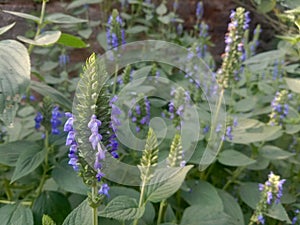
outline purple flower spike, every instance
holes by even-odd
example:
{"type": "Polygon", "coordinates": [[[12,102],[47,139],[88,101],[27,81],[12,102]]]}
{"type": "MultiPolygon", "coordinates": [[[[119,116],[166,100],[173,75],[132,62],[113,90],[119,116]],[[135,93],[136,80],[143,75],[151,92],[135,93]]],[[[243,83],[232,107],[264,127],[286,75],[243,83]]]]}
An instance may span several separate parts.
{"type": "Polygon", "coordinates": [[[39,111],[34,119],[35,121],[35,128],[38,129],[41,127],[41,123],[43,119],[43,116],[39,111]]]}

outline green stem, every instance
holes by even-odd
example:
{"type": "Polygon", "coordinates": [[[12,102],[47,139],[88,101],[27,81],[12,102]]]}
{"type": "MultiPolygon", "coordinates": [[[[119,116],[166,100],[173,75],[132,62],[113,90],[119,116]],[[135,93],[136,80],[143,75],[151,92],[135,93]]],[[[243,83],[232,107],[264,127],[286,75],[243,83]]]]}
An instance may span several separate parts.
{"type": "MultiPolygon", "coordinates": [[[[98,208],[96,207],[94,207],[92,208],[93,212],[93,225],[98,225],[98,208]]],[[[96,198],[94,197],[97,196],[97,190],[98,192],[97,187],[95,184],[92,188],[92,199],[96,198]]]]}
{"type": "Polygon", "coordinates": [[[243,171],[245,168],[246,167],[240,167],[236,169],[233,173],[233,175],[231,179],[227,181],[224,187],[223,186],[223,190],[226,190],[229,186],[230,184],[234,182],[243,171]]]}
{"type": "Polygon", "coordinates": [[[116,92],[117,81],[118,71],[118,67],[119,67],[117,63],[115,70],[114,80],[113,89],[112,95],[114,96],[116,92]]]}
{"type": "MultiPolygon", "coordinates": [[[[143,199],[145,190],[148,175],[149,173],[149,167],[148,167],[146,172],[145,175],[144,177],[143,175],[143,177],[142,183],[140,196],[139,203],[138,207],[141,208],[144,202],[144,197],[143,199]]],[[[133,221],[133,225],[138,225],[138,219],[136,219],[133,221]]]]}
{"type": "Polygon", "coordinates": [[[13,194],[10,188],[10,185],[8,180],[6,179],[4,179],[4,185],[5,191],[7,198],[9,201],[12,200],[13,196],[13,194]]]}
{"type": "MultiPolygon", "coordinates": [[[[49,145],[49,135],[48,131],[45,131],[44,148],[46,149],[46,153],[43,166],[43,173],[38,187],[36,191],[36,196],[39,196],[41,193],[43,189],[43,187],[46,181],[47,177],[47,173],[49,169],[48,161],[49,145]]],[[[33,200],[32,204],[34,202],[33,200]]]]}
{"type": "MultiPolygon", "coordinates": [[[[34,39],[40,34],[43,24],[44,20],[46,6],[46,2],[47,4],[48,0],[43,0],[42,5],[40,17],[40,20],[39,20],[37,29],[34,39]]],[[[31,53],[34,47],[34,45],[30,44],[28,50],[29,54],[31,53]]]]}
{"type": "Polygon", "coordinates": [[[166,199],[165,199],[161,201],[160,204],[158,217],[157,221],[157,225],[160,225],[161,222],[163,217],[164,208],[166,204],[166,199]]]}
{"type": "MultiPolygon", "coordinates": [[[[0,203],[3,204],[15,204],[18,202],[6,200],[0,200],[0,203]]],[[[20,204],[22,205],[29,206],[33,203],[32,202],[26,201],[22,201],[20,204]]]]}

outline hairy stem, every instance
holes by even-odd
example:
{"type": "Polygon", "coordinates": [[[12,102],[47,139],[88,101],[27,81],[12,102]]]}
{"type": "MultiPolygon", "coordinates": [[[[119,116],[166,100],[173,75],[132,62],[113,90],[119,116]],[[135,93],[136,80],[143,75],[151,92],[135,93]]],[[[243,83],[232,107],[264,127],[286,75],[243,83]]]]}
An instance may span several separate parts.
{"type": "MultiPolygon", "coordinates": [[[[49,133],[46,129],[45,133],[44,146],[46,153],[43,165],[43,172],[38,188],[36,190],[36,197],[38,197],[41,193],[43,189],[45,183],[47,179],[47,173],[49,169],[48,159],[49,147],[49,133]]],[[[35,199],[32,203],[33,206],[35,199]]]]}
{"type": "Polygon", "coordinates": [[[167,203],[165,198],[164,200],[161,201],[160,204],[158,217],[157,221],[157,225],[160,225],[161,222],[164,214],[164,209],[167,203]]]}
{"type": "MultiPolygon", "coordinates": [[[[96,207],[94,207],[92,208],[93,212],[93,225],[98,225],[98,208],[96,207]]],[[[97,187],[95,184],[92,188],[92,199],[94,199],[97,194],[97,187]]]]}
{"type": "Polygon", "coordinates": [[[231,179],[227,181],[223,188],[223,190],[226,190],[230,185],[231,184],[234,182],[235,182],[235,181],[242,172],[243,172],[246,167],[240,167],[236,169],[233,173],[233,175],[231,179]]]}
{"type": "Polygon", "coordinates": [[[117,81],[118,73],[119,68],[117,67],[119,67],[117,63],[115,70],[114,80],[113,89],[112,95],[114,96],[116,92],[117,81]]]}
{"type": "MultiPolygon", "coordinates": [[[[150,170],[149,167],[148,167],[145,174],[147,175],[143,176],[142,184],[141,187],[141,191],[139,200],[139,204],[138,206],[139,208],[142,207],[143,203],[144,205],[144,194],[147,181],[147,178],[150,170]]],[[[135,219],[133,223],[133,225],[138,225],[138,219],[135,219]]]]}

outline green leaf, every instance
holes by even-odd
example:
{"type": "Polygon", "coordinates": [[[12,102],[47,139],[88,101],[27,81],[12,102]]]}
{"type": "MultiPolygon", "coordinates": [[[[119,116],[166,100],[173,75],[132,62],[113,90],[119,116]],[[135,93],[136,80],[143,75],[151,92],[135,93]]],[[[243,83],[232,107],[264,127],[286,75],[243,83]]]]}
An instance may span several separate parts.
{"type": "Polygon", "coordinates": [[[270,85],[269,85],[265,82],[261,81],[259,82],[258,83],[258,87],[260,91],[266,94],[272,95],[275,91],[275,88],[270,85]]]}
{"type": "Polygon", "coordinates": [[[143,205],[140,209],[138,206],[137,200],[133,198],[126,196],[118,196],[108,203],[108,204],[103,210],[99,212],[99,215],[103,217],[111,218],[119,220],[129,220],[138,219],[142,217],[146,208],[143,205]]]}
{"type": "Polygon", "coordinates": [[[24,45],[14,40],[5,40],[0,42],[0,53],[1,51],[0,60],[0,119],[7,125],[12,124],[17,111],[18,105],[20,98],[25,92],[29,84],[30,80],[30,60],[28,52],[24,45]]]}
{"type": "Polygon", "coordinates": [[[193,205],[189,207],[184,211],[180,225],[231,225],[231,223],[229,223],[231,219],[227,214],[220,210],[216,209],[211,206],[203,205],[193,205]]]}
{"type": "Polygon", "coordinates": [[[239,193],[242,200],[245,203],[253,209],[255,209],[257,204],[259,201],[261,194],[259,190],[259,183],[247,182],[243,184],[242,184],[239,189],[239,193]]]}
{"type": "Polygon", "coordinates": [[[300,0],[286,0],[282,3],[284,3],[284,5],[291,9],[296,8],[300,5],[300,0]]]}
{"type": "Polygon", "coordinates": [[[295,155],[294,153],[291,153],[283,150],[278,147],[269,145],[264,145],[260,150],[260,155],[265,158],[267,159],[274,160],[281,160],[289,158],[295,155]]]}
{"type": "Polygon", "coordinates": [[[68,160],[66,159],[67,160],[63,160],[60,164],[56,165],[52,172],[52,176],[55,181],[59,186],[61,188],[66,191],[79,194],[86,195],[88,191],[88,190],[87,186],[83,183],[82,178],[77,175],[77,174],[69,164],[68,166],[68,160]]]}
{"type": "Polygon", "coordinates": [[[296,93],[300,93],[300,79],[288,78],[284,78],[286,82],[289,89],[296,93]]]}
{"type": "Polygon", "coordinates": [[[293,45],[297,44],[298,41],[300,36],[299,35],[295,35],[291,36],[293,35],[289,36],[277,35],[275,36],[290,43],[293,45]]]}
{"type": "Polygon", "coordinates": [[[223,205],[222,201],[217,192],[217,191],[214,186],[213,186],[207,182],[200,180],[190,180],[186,182],[186,183],[190,189],[189,191],[181,191],[182,197],[188,204],[193,205],[200,205],[204,207],[214,208],[215,211],[223,211],[223,205]]]}
{"type": "Polygon", "coordinates": [[[159,5],[156,9],[156,13],[161,16],[167,13],[167,8],[165,4],[163,3],[159,5]]]}
{"type": "Polygon", "coordinates": [[[64,219],[63,225],[77,225],[92,224],[92,219],[93,215],[92,213],[92,209],[88,204],[88,200],[86,199],[76,208],[69,214],[65,220],[64,219]]]}
{"type": "Polygon", "coordinates": [[[244,225],[244,217],[240,206],[234,198],[228,193],[222,190],[218,190],[218,193],[223,202],[224,208],[224,212],[233,218],[234,225],[244,225]]]}
{"type": "Polygon", "coordinates": [[[168,204],[166,209],[165,212],[164,221],[176,221],[176,217],[175,213],[170,204],[168,204]]]}
{"type": "Polygon", "coordinates": [[[86,48],[87,46],[87,44],[80,38],[73,35],[62,33],[58,41],[56,42],[59,44],[61,44],[65,46],[77,48],[86,48]]]}
{"type": "MultiPolygon", "coordinates": [[[[125,196],[131,197],[137,200],[138,202],[140,195],[140,193],[134,189],[130,188],[113,186],[109,191],[110,197],[112,199],[113,199],[118,196],[122,193],[122,195],[127,195],[125,196]]],[[[146,203],[145,210],[148,213],[144,213],[144,215],[139,220],[139,221],[143,221],[146,224],[150,224],[154,221],[155,215],[155,210],[151,202],[147,202],[149,203],[146,203]]],[[[104,219],[104,217],[101,218],[104,219]]]]}
{"type": "Polygon", "coordinates": [[[86,39],[88,39],[91,35],[93,31],[91,28],[86,28],[88,29],[79,30],[78,33],[80,36],[86,39]]]}
{"type": "Polygon", "coordinates": [[[194,166],[190,165],[182,168],[173,168],[161,169],[157,169],[154,174],[152,179],[150,181],[150,185],[146,186],[146,199],[149,201],[156,203],[168,198],[172,195],[179,189],[183,182],[188,172],[188,171],[194,166]]]}
{"type": "Polygon", "coordinates": [[[237,112],[247,112],[254,109],[255,108],[257,103],[254,97],[250,97],[243,99],[235,103],[234,107],[237,112]]]}
{"type": "Polygon", "coordinates": [[[256,157],[256,161],[255,163],[248,166],[247,169],[254,170],[262,170],[267,168],[270,162],[270,161],[264,158],[260,155],[259,155],[257,159],[256,157]]]}
{"type": "Polygon", "coordinates": [[[0,28],[0,35],[4,34],[6,32],[12,28],[15,24],[15,22],[11,24],[0,28]]]}
{"type": "Polygon", "coordinates": [[[22,204],[17,205],[13,204],[15,205],[6,205],[0,208],[0,211],[1,225],[33,225],[33,218],[32,211],[27,207],[20,205],[22,204]]]}
{"type": "Polygon", "coordinates": [[[276,5],[276,0],[260,0],[260,4],[257,6],[257,10],[262,13],[267,13],[274,9],[274,8],[276,5]]]}
{"type": "Polygon", "coordinates": [[[68,15],[61,13],[53,13],[55,14],[48,15],[45,19],[46,22],[62,24],[74,24],[79,23],[88,22],[87,20],[78,18],[68,15]]]}
{"type": "Polygon", "coordinates": [[[52,219],[52,218],[47,215],[44,214],[42,218],[42,225],[56,225],[56,224],[52,219]]]}
{"type": "Polygon", "coordinates": [[[282,132],[281,127],[277,126],[272,126],[266,125],[259,121],[252,119],[240,119],[239,122],[238,126],[234,128],[232,133],[233,137],[232,143],[246,144],[263,141],[268,141],[273,140],[281,136],[282,132]]]}
{"type": "Polygon", "coordinates": [[[104,0],[74,0],[74,1],[70,3],[67,7],[68,11],[70,9],[76,8],[82,6],[86,4],[97,4],[102,2],[104,0]]]}
{"type": "Polygon", "coordinates": [[[241,153],[237,151],[233,150],[225,150],[221,152],[218,157],[218,160],[221,164],[229,166],[237,166],[235,167],[242,166],[247,166],[252,164],[256,162],[256,161],[241,153]]]}
{"type": "Polygon", "coordinates": [[[258,64],[267,62],[271,63],[278,59],[282,58],[284,56],[284,52],[280,50],[271,50],[266,52],[260,53],[248,59],[243,63],[247,65],[254,64],[258,64]]]}
{"type": "Polygon", "coordinates": [[[35,91],[44,96],[48,96],[53,99],[54,99],[56,103],[60,104],[63,108],[67,110],[71,110],[72,108],[72,102],[61,93],[55,89],[51,87],[40,82],[34,81],[32,80],[30,85],[31,89],[35,91]]]}
{"type": "Polygon", "coordinates": [[[67,198],[62,194],[58,192],[50,191],[45,191],[40,194],[34,202],[32,209],[34,217],[34,224],[37,225],[42,225],[42,218],[44,214],[45,214],[51,217],[54,222],[58,224],[62,224],[64,220],[64,218],[68,215],[71,210],[70,204],[67,198]]]}
{"type": "Polygon", "coordinates": [[[283,221],[289,224],[291,224],[291,220],[290,220],[288,215],[285,209],[282,205],[283,204],[273,204],[271,208],[268,211],[267,216],[268,216],[277,220],[283,221]]]}
{"type": "Polygon", "coordinates": [[[131,27],[126,30],[126,33],[130,34],[134,34],[143,32],[147,32],[148,31],[148,27],[139,25],[137,25],[132,27],[131,27]]]}
{"type": "Polygon", "coordinates": [[[23,42],[34,45],[39,46],[47,46],[56,43],[59,39],[61,35],[61,31],[46,31],[36,37],[34,40],[27,38],[23,36],[17,36],[17,40],[18,39],[23,42]]]}
{"type": "Polygon", "coordinates": [[[158,17],[158,20],[164,24],[169,24],[171,20],[171,18],[167,15],[163,16],[158,17]]]}
{"type": "Polygon", "coordinates": [[[40,18],[29,14],[18,12],[13,11],[3,10],[3,12],[11,14],[22,18],[32,20],[37,23],[39,23],[40,19],[40,18]]]}
{"type": "Polygon", "coordinates": [[[35,149],[37,152],[40,148],[40,146],[34,142],[22,140],[23,141],[18,141],[2,144],[0,144],[0,163],[6,165],[11,166],[15,166],[20,155],[22,153],[27,149],[35,149]]]}
{"type": "Polygon", "coordinates": [[[27,148],[27,149],[23,151],[17,161],[15,170],[13,174],[11,179],[11,183],[12,183],[20,178],[25,176],[32,172],[33,171],[43,162],[46,155],[46,149],[40,150],[36,148],[27,148]]]}
{"type": "Polygon", "coordinates": [[[105,50],[108,50],[108,48],[106,36],[106,32],[100,32],[97,36],[96,38],[101,47],[105,50]]]}

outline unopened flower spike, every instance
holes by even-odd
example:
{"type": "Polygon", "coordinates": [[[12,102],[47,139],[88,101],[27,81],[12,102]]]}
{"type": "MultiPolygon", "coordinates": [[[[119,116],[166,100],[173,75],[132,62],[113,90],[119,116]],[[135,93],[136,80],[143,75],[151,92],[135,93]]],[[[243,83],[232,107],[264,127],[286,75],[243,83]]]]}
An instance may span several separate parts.
{"type": "Polygon", "coordinates": [[[179,133],[176,133],[174,137],[172,143],[170,147],[170,151],[167,160],[169,168],[170,167],[182,167],[184,166],[186,162],[183,159],[183,155],[184,157],[181,141],[181,137],[179,133]]]}

